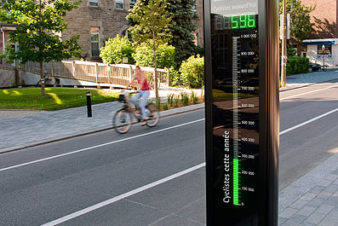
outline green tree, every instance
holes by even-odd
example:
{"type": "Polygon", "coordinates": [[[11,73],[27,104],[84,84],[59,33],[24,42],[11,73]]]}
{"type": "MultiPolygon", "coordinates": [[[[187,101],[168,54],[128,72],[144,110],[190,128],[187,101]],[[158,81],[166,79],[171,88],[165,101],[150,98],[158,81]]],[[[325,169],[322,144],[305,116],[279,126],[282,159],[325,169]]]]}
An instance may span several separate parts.
{"type": "Polygon", "coordinates": [[[191,33],[196,30],[196,26],[193,24],[192,20],[198,16],[193,10],[193,6],[195,5],[196,0],[167,0],[167,6],[166,8],[171,16],[175,26],[169,27],[173,37],[170,43],[175,47],[175,59],[178,67],[180,66],[183,60],[185,60],[195,53],[196,47],[194,43],[194,37],[191,33]]]}
{"type": "Polygon", "coordinates": [[[124,57],[128,57],[128,63],[134,63],[135,61],[131,55],[135,52],[131,42],[125,37],[120,38],[119,34],[115,38],[111,39],[112,38],[108,39],[105,43],[105,46],[100,49],[100,56],[105,64],[117,64],[122,62],[123,58],[124,57]]]}
{"type": "Polygon", "coordinates": [[[134,7],[129,13],[127,20],[134,24],[129,30],[131,32],[132,38],[135,44],[139,46],[142,42],[152,48],[153,52],[154,59],[155,77],[155,86],[156,100],[160,99],[159,98],[158,91],[158,81],[157,68],[158,64],[157,59],[157,50],[160,45],[168,42],[172,37],[169,29],[172,19],[169,15],[166,9],[166,0],[139,0],[134,7]]]}
{"type": "Polygon", "coordinates": [[[5,55],[10,61],[19,60],[20,64],[24,64],[28,61],[36,62],[40,63],[41,89],[41,93],[43,96],[45,92],[44,75],[44,63],[49,62],[53,60],[58,61],[80,55],[80,47],[77,43],[79,36],[74,36],[67,40],[61,39],[60,34],[67,28],[67,24],[64,19],[66,12],[70,11],[78,6],[79,1],[61,0],[19,0],[1,0],[0,7],[0,21],[10,24],[17,24],[16,30],[10,33],[10,42],[18,44],[19,48],[16,52],[13,48],[7,48],[5,55]]]}
{"type": "MultiPolygon", "coordinates": [[[[313,30],[312,26],[315,24],[310,22],[310,12],[312,12],[315,8],[315,6],[307,7],[303,5],[302,5],[300,0],[286,0],[286,13],[290,13],[291,19],[291,37],[299,43],[301,43],[303,39],[309,38],[310,35],[313,30]]],[[[283,0],[280,0],[280,14],[282,14],[282,6],[283,0]]]]}

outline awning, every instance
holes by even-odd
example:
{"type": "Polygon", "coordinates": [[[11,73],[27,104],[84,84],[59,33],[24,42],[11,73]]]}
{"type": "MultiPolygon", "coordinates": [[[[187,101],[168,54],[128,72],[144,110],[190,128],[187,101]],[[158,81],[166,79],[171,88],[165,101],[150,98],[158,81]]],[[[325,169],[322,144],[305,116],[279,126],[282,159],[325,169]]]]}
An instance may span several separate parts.
{"type": "Polygon", "coordinates": [[[305,45],[331,45],[338,44],[338,39],[313,39],[311,40],[303,40],[302,44],[305,45]]]}

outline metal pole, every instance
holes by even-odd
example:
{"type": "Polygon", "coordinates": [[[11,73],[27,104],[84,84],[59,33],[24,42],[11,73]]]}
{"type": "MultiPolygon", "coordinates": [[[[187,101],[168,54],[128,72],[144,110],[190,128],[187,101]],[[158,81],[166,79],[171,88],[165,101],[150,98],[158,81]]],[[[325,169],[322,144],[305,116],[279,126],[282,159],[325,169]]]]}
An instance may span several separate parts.
{"type": "Polygon", "coordinates": [[[87,115],[88,117],[92,117],[92,113],[91,98],[91,94],[88,90],[86,93],[87,101],[87,115]]]}
{"type": "Polygon", "coordinates": [[[286,86],[286,64],[287,60],[286,51],[286,0],[283,0],[283,15],[282,32],[282,57],[281,74],[281,86],[284,87],[286,86]]]}

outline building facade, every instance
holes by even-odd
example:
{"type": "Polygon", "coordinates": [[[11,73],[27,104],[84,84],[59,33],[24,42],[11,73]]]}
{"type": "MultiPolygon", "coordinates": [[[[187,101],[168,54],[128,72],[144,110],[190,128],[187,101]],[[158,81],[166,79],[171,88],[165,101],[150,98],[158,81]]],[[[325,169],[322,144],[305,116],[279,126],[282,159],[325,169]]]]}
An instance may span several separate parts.
{"type": "Polygon", "coordinates": [[[9,25],[4,23],[0,23],[1,38],[0,39],[0,52],[4,52],[8,43],[9,38],[10,40],[9,33],[14,30],[15,30],[16,25],[9,25]]]}
{"type": "Polygon", "coordinates": [[[314,23],[314,31],[309,39],[303,41],[303,45],[306,46],[306,52],[303,53],[309,58],[311,63],[317,63],[321,65],[326,65],[329,67],[338,67],[338,0],[301,0],[303,5],[308,6],[315,6],[315,10],[310,13],[311,18],[311,22],[314,23]]]}
{"type": "Polygon", "coordinates": [[[201,47],[204,47],[204,30],[203,23],[204,25],[203,10],[203,0],[196,0],[196,4],[194,8],[196,11],[198,17],[197,18],[193,20],[193,22],[196,26],[196,30],[193,33],[195,37],[195,44],[201,47]]]}
{"type": "Polygon", "coordinates": [[[99,50],[107,39],[114,37],[118,34],[120,35],[125,34],[128,28],[126,18],[128,11],[137,1],[132,0],[83,0],[77,9],[72,10],[71,12],[67,13],[66,19],[68,22],[68,29],[62,33],[62,37],[66,39],[74,35],[80,35],[79,44],[82,48],[81,58],[88,60],[95,60],[99,59],[99,50]]]}
{"type": "MultiPolygon", "coordinates": [[[[129,9],[130,9],[136,4],[136,0],[83,0],[78,8],[73,10],[67,14],[66,19],[68,22],[68,29],[61,35],[66,39],[78,34],[80,35],[79,44],[82,48],[81,58],[88,60],[99,60],[100,49],[108,38],[112,38],[119,34],[121,36],[128,35],[128,29],[129,27],[126,18],[129,9]]],[[[196,39],[195,43],[198,45],[203,46],[203,0],[197,0],[196,5],[196,10],[199,16],[194,21],[198,29],[194,33],[196,39]]]]}
{"type": "Polygon", "coordinates": [[[302,4],[306,6],[315,6],[315,10],[310,13],[311,17],[311,22],[315,24],[314,27],[314,31],[310,39],[338,38],[338,26],[337,28],[338,20],[338,0],[301,0],[302,4]]]}

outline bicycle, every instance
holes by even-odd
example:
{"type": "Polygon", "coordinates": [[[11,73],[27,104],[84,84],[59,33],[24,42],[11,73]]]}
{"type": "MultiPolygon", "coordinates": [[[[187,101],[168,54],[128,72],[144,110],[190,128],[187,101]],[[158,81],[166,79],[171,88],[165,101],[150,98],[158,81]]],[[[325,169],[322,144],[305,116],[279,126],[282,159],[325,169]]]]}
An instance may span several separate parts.
{"type": "MultiPolygon", "coordinates": [[[[116,132],[123,134],[127,133],[130,129],[132,125],[133,119],[134,118],[138,121],[136,122],[141,122],[142,120],[141,114],[138,114],[136,109],[134,109],[130,103],[130,97],[131,93],[127,92],[125,92],[120,94],[119,98],[119,102],[123,103],[123,107],[114,114],[113,119],[113,126],[116,132]]],[[[155,127],[158,123],[160,116],[159,112],[155,104],[151,103],[150,103],[146,105],[147,117],[146,121],[147,121],[146,125],[149,127],[155,127]]]]}

